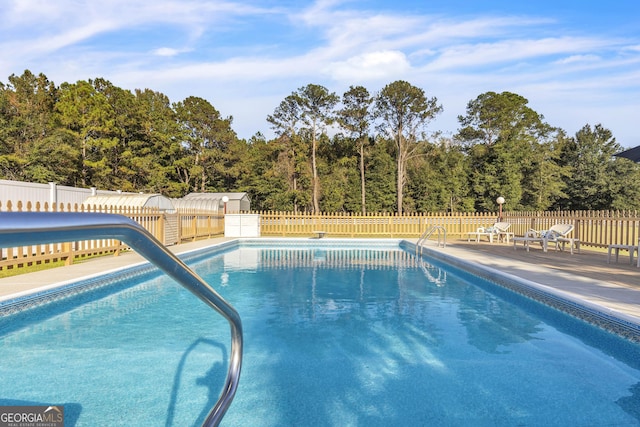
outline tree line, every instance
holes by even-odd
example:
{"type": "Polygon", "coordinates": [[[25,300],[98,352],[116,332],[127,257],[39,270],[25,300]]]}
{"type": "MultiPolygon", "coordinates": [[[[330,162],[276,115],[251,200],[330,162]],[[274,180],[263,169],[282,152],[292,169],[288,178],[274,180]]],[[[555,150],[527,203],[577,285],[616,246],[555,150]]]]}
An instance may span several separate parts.
{"type": "Polygon", "coordinates": [[[504,210],[567,210],[640,209],[640,166],[628,160],[612,156],[622,150],[610,131],[600,124],[586,124],[573,135],[544,121],[544,116],[531,109],[526,98],[511,92],[485,92],[467,103],[465,114],[458,116],[459,129],[450,137],[428,127],[443,109],[435,96],[428,96],[423,89],[401,80],[390,83],[373,95],[364,86],[352,86],[342,96],[320,85],[310,84],[293,91],[265,119],[276,134],[270,141],[257,131],[249,140],[239,139],[233,128],[233,117],[223,117],[209,101],[192,95],[173,104],[165,94],[149,89],[125,90],[102,78],[56,85],[43,74],[36,75],[27,70],[21,76],[11,75],[6,83],[0,83],[0,178],[33,182],[161,194],[178,198],[190,192],[248,192],[255,210],[329,212],[399,212],[496,211],[496,197],[505,197],[504,210]]]}

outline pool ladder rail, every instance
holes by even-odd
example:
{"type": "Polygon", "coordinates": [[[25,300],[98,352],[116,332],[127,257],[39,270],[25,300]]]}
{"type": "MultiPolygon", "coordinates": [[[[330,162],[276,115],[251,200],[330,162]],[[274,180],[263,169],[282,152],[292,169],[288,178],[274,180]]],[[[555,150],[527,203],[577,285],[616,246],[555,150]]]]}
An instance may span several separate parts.
{"type": "Polygon", "coordinates": [[[243,337],[241,318],[236,310],[174,254],[168,250],[140,225],[127,217],[119,215],[98,213],[17,212],[0,212],[0,248],[16,247],[49,243],[102,239],[117,239],[125,243],[149,261],[222,315],[229,323],[231,331],[231,346],[229,366],[224,386],[220,396],[203,423],[204,427],[218,426],[234,398],[238,385],[242,365],[243,337]]]}
{"type": "Polygon", "coordinates": [[[442,226],[429,226],[425,231],[418,240],[416,244],[416,254],[422,253],[423,246],[426,241],[435,233],[437,233],[437,247],[446,247],[446,229],[442,226]]]}

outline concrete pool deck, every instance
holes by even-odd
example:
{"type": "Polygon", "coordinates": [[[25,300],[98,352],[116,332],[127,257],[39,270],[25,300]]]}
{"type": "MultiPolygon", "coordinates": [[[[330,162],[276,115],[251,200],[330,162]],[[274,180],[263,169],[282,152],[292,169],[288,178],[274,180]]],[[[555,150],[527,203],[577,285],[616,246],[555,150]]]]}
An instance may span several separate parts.
{"type": "MultiPolygon", "coordinates": [[[[9,277],[0,279],[0,302],[68,283],[104,274],[113,271],[129,267],[138,264],[148,262],[140,255],[132,251],[122,253],[118,256],[105,256],[79,261],[70,266],[57,267],[36,272],[9,277]]],[[[234,239],[220,237],[166,247],[173,253],[180,254],[204,248],[234,239]]]]}
{"type": "MultiPolygon", "coordinates": [[[[426,243],[428,248],[477,264],[501,271],[505,273],[561,291],[577,299],[587,301],[614,313],[622,313],[640,325],[640,269],[630,264],[628,254],[621,254],[618,263],[607,264],[607,254],[586,249],[572,255],[568,252],[550,250],[546,253],[534,245],[528,253],[521,245],[515,250],[512,244],[480,242],[468,242],[464,240],[455,240],[448,243],[446,248],[435,248],[435,243],[426,243]]],[[[74,281],[95,276],[144,262],[143,258],[135,253],[131,252],[115,256],[109,256],[91,259],[66,267],[61,267],[0,279],[0,301],[6,300],[74,281]]],[[[233,239],[225,238],[216,238],[168,247],[173,252],[179,254],[203,248],[233,239]]],[[[322,241],[331,240],[325,236],[322,241]]],[[[408,241],[415,242],[415,238],[408,241]]]]}
{"type": "Polygon", "coordinates": [[[472,243],[457,241],[438,251],[527,280],[564,293],[574,300],[586,301],[614,315],[621,313],[625,319],[640,325],[640,269],[634,264],[630,266],[628,254],[621,255],[618,262],[607,263],[607,253],[585,250],[572,254],[551,249],[546,253],[539,247],[532,246],[528,253],[520,244],[515,250],[513,244],[493,243],[472,243]]]}

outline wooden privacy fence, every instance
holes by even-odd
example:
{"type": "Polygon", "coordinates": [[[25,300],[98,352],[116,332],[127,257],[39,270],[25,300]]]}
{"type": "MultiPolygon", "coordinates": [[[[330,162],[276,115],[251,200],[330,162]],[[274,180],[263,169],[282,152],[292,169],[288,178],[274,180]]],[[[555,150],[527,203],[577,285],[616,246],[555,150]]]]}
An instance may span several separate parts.
{"type": "Polygon", "coordinates": [[[417,238],[428,228],[432,226],[443,226],[447,231],[448,237],[458,238],[464,236],[471,231],[476,231],[478,227],[491,225],[497,221],[497,215],[493,213],[422,213],[398,215],[381,213],[361,214],[332,213],[320,214],[282,212],[255,212],[261,215],[261,234],[267,236],[311,236],[316,231],[326,232],[328,236],[341,237],[366,237],[417,238]]]}
{"type": "MultiPolygon", "coordinates": [[[[210,213],[193,210],[186,210],[175,213],[162,212],[158,208],[136,207],[128,207],[67,205],[62,204],[53,206],[27,203],[27,204],[8,202],[4,204],[0,203],[0,212],[95,212],[117,214],[128,217],[137,222],[153,235],[158,241],[166,245],[178,244],[187,241],[192,241],[224,234],[224,216],[217,213],[210,213]]],[[[115,239],[101,239],[95,240],[56,243],[7,248],[0,245],[0,270],[23,267],[31,265],[64,261],[68,266],[76,260],[88,257],[109,254],[118,255],[121,251],[130,249],[121,242],[115,239]]]]}
{"type": "MultiPolygon", "coordinates": [[[[448,239],[465,239],[468,233],[476,230],[480,227],[490,226],[498,220],[498,213],[422,213],[399,215],[379,213],[366,214],[332,213],[318,214],[264,211],[255,213],[261,215],[261,235],[266,236],[313,236],[316,231],[324,231],[328,236],[341,237],[370,237],[417,238],[427,229],[432,226],[441,226],[446,229],[448,239]]],[[[556,212],[503,212],[502,220],[512,224],[509,230],[517,235],[522,235],[529,230],[546,230],[555,224],[566,223],[575,226],[571,236],[581,239],[582,246],[605,248],[611,244],[637,245],[640,234],[640,214],[636,211],[558,211],[556,212]]]]}

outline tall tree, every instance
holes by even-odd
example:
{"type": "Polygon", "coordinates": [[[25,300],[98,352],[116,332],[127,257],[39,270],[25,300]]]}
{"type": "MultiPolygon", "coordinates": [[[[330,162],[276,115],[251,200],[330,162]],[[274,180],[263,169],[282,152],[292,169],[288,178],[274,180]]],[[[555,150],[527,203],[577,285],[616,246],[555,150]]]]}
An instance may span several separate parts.
{"type": "Polygon", "coordinates": [[[506,200],[505,207],[513,209],[533,209],[532,205],[525,205],[524,193],[536,191],[525,188],[525,176],[534,173],[534,166],[545,167],[544,162],[533,163],[534,154],[540,149],[540,143],[546,139],[553,129],[543,121],[543,117],[527,106],[528,100],[521,96],[510,92],[486,92],[468,103],[466,116],[457,117],[462,126],[455,138],[467,146],[470,159],[470,182],[476,197],[476,210],[490,211],[495,209],[497,196],[503,196],[506,200]]]}
{"type": "Polygon", "coordinates": [[[54,127],[52,119],[57,93],[57,87],[43,74],[35,75],[26,69],[21,76],[11,75],[9,79],[9,85],[1,87],[0,108],[3,119],[0,123],[2,128],[2,140],[3,146],[0,152],[0,166],[3,170],[2,175],[11,179],[40,181],[43,176],[33,170],[41,168],[29,162],[35,159],[30,155],[33,150],[52,134],[54,127]]]}
{"type": "Polygon", "coordinates": [[[568,166],[572,167],[572,174],[567,179],[567,198],[562,201],[562,207],[566,209],[581,210],[605,210],[613,207],[627,209],[635,208],[639,203],[633,197],[638,194],[638,181],[624,175],[630,173],[637,177],[635,165],[630,165],[626,159],[616,159],[612,155],[622,150],[610,131],[599,124],[592,127],[587,124],[575,134],[575,138],[565,145],[562,157],[568,166]],[[622,194],[632,194],[631,199],[626,199],[622,194]],[[621,185],[627,187],[622,190],[621,185]]]}
{"type": "Polygon", "coordinates": [[[133,184],[135,171],[133,166],[134,148],[134,139],[138,136],[140,119],[136,107],[136,98],[132,92],[118,87],[105,79],[97,78],[91,82],[98,93],[104,96],[110,107],[111,115],[110,120],[113,124],[109,130],[109,134],[103,135],[109,138],[111,143],[103,148],[106,161],[106,167],[100,171],[102,175],[98,181],[106,188],[115,188],[125,191],[134,191],[138,190],[133,184]]]}
{"type": "Polygon", "coordinates": [[[278,169],[286,175],[288,183],[288,190],[285,197],[292,202],[293,212],[297,212],[301,203],[303,203],[304,193],[299,188],[299,181],[302,177],[303,169],[299,163],[300,159],[305,157],[302,148],[299,134],[302,117],[302,110],[298,95],[294,93],[285,98],[274,111],[273,115],[268,115],[267,120],[271,125],[278,137],[275,143],[281,147],[278,158],[278,169]]]}
{"type": "Polygon", "coordinates": [[[139,133],[130,145],[135,155],[132,160],[132,166],[134,173],[132,185],[136,189],[160,193],[170,197],[182,197],[190,188],[180,178],[180,166],[188,153],[182,143],[185,139],[184,132],[177,120],[176,115],[167,96],[149,89],[135,91],[137,112],[135,116],[139,118],[139,133]]]}
{"type": "Polygon", "coordinates": [[[237,137],[231,128],[232,117],[222,118],[219,112],[207,101],[201,98],[191,96],[174,105],[178,120],[184,130],[187,137],[183,142],[188,151],[192,156],[192,164],[184,168],[184,176],[187,183],[192,176],[195,180],[194,189],[205,192],[209,183],[209,177],[216,173],[216,164],[220,162],[223,153],[227,147],[237,137]]]}
{"type": "Polygon", "coordinates": [[[401,215],[403,211],[403,192],[407,177],[406,167],[409,160],[415,155],[420,153],[421,146],[425,141],[425,129],[428,123],[438,114],[442,111],[442,106],[437,104],[437,97],[427,98],[423,90],[405,81],[399,80],[385,86],[375,99],[375,117],[381,120],[379,130],[395,141],[396,151],[397,176],[396,183],[397,211],[401,215]]]}
{"type": "Polygon", "coordinates": [[[365,147],[369,141],[369,131],[371,119],[370,109],[373,99],[366,88],[362,86],[350,86],[349,90],[343,94],[342,101],[343,107],[339,112],[339,119],[341,126],[349,132],[351,137],[355,139],[358,146],[361,192],[361,210],[364,215],[366,212],[366,197],[365,174],[365,147]]]}
{"type": "Polygon", "coordinates": [[[312,196],[313,212],[317,213],[320,212],[319,201],[319,184],[317,160],[316,156],[317,152],[317,146],[321,135],[325,134],[326,126],[333,122],[333,110],[339,99],[335,93],[331,93],[323,86],[314,84],[310,84],[299,89],[294,95],[300,104],[301,118],[306,127],[305,135],[310,139],[311,153],[312,187],[312,196]]]}
{"type": "Polygon", "coordinates": [[[113,136],[114,130],[113,110],[105,95],[97,91],[91,82],[79,81],[74,84],[65,83],[60,86],[58,102],[56,103],[57,121],[74,136],[80,151],[82,160],[81,164],[80,179],[81,186],[100,186],[109,187],[108,182],[103,182],[104,177],[108,176],[109,161],[106,152],[117,143],[117,138],[113,136]]]}

